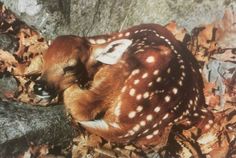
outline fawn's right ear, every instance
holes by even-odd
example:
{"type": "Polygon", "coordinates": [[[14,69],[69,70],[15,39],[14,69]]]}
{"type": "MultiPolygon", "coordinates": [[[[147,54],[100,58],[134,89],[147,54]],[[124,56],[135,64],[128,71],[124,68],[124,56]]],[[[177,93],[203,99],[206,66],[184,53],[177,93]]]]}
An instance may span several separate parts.
{"type": "Polygon", "coordinates": [[[95,60],[102,62],[100,63],[110,64],[112,65],[117,63],[127,49],[132,43],[132,41],[127,39],[119,39],[121,40],[116,40],[112,42],[109,43],[106,47],[102,49],[96,54],[95,55],[95,60]]]}

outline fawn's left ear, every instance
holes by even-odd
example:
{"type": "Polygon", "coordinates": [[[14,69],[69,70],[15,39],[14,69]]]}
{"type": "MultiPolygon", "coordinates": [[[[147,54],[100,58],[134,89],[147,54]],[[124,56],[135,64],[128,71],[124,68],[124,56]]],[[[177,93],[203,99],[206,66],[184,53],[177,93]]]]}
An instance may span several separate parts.
{"type": "Polygon", "coordinates": [[[104,48],[95,55],[95,59],[103,63],[112,65],[117,63],[127,49],[132,43],[132,41],[127,39],[119,39],[121,40],[116,40],[110,43],[104,48]]]}

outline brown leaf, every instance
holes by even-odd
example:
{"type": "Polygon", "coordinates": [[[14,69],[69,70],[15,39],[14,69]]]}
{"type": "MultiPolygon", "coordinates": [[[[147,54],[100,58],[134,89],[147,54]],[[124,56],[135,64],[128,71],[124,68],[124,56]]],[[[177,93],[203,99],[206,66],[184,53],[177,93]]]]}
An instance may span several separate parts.
{"type": "Polygon", "coordinates": [[[101,137],[98,136],[94,134],[91,134],[89,137],[86,145],[90,147],[97,147],[101,144],[102,140],[101,137]]]}
{"type": "Polygon", "coordinates": [[[178,26],[176,22],[174,21],[173,21],[169,23],[165,26],[171,33],[172,31],[173,36],[174,35],[177,40],[182,41],[183,41],[186,34],[187,34],[187,30],[185,28],[178,26]]]}
{"type": "Polygon", "coordinates": [[[12,54],[6,51],[4,51],[0,49],[0,72],[4,72],[2,71],[6,70],[10,72],[11,72],[11,70],[14,66],[15,65],[18,63],[15,58],[12,54]]]}
{"type": "Polygon", "coordinates": [[[213,33],[214,26],[213,24],[209,24],[209,25],[204,26],[204,29],[203,30],[199,32],[198,37],[198,45],[199,45],[205,48],[210,48],[211,43],[210,41],[212,40],[213,36],[214,31],[213,33]]]}
{"type": "Polygon", "coordinates": [[[43,56],[39,55],[35,57],[31,60],[31,62],[29,66],[25,68],[24,75],[29,75],[40,74],[42,69],[43,61],[42,57],[43,56]]]}

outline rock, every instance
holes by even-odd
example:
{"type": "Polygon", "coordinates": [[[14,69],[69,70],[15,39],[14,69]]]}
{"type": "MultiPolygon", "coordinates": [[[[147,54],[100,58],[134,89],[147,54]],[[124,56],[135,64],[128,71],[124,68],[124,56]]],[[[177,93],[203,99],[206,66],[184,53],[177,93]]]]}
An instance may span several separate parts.
{"type": "Polygon", "coordinates": [[[0,97],[1,99],[6,98],[6,95],[11,95],[8,97],[13,97],[15,92],[16,91],[18,87],[16,79],[12,76],[7,73],[2,73],[4,74],[0,74],[0,97]]]}
{"type": "Polygon", "coordinates": [[[18,154],[22,154],[29,149],[30,144],[38,145],[47,144],[57,146],[66,147],[72,140],[76,133],[74,129],[72,128],[70,120],[65,116],[64,106],[60,105],[45,107],[34,106],[12,101],[10,102],[5,99],[5,95],[14,94],[14,93],[18,87],[15,79],[11,76],[6,73],[1,75],[0,82],[0,156],[5,158],[10,157],[17,157],[18,154]]]}
{"type": "Polygon", "coordinates": [[[235,2],[228,0],[216,1],[218,0],[193,0],[189,1],[175,0],[161,0],[157,1],[149,0],[144,1],[142,0],[97,0],[52,0],[48,1],[42,0],[0,0],[2,2],[10,9],[23,21],[39,30],[46,37],[50,39],[56,36],[66,34],[73,34],[83,36],[102,34],[120,30],[136,24],[145,23],[154,23],[165,24],[174,19],[179,24],[190,30],[195,27],[201,24],[206,24],[222,18],[224,11],[226,7],[235,6],[235,2]]]}
{"type": "Polygon", "coordinates": [[[18,46],[18,42],[16,38],[15,37],[10,35],[11,34],[0,33],[0,49],[4,50],[5,51],[9,51],[7,52],[13,53],[17,50],[18,46]]]}
{"type": "Polygon", "coordinates": [[[0,101],[0,157],[16,157],[20,153],[24,153],[28,149],[30,144],[40,145],[41,144],[48,144],[50,145],[66,147],[72,139],[75,133],[73,129],[70,125],[71,124],[66,117],[62,106],[40,107],[35,107],[24,104],[14,102],[10,103],[0,101]]]}

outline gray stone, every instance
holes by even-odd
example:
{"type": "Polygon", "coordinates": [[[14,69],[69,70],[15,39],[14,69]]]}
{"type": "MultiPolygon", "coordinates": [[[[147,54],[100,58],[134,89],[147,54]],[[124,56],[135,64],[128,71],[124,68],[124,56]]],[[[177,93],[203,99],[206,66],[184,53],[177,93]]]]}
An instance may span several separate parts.
{"type": "Polygon", "coordinates": [[[76,133],[74,128],[72,128],[71,123],[66,114],[62,105],[51,106],[47,107],[42,107],[30,105],[12,101],[13,102],[6,102],[4,98],[4,93],[9,91],[12,92],[16,91],[17,87],[16,80],[11,76],[6,74],[4,75],[0,74],[0,138],[0,158],[15,157],[20,153],[23,153],[28,150],[30,144],[39,145],[43,144],[47,144],[56,146],[65,147],[71,142],[76,133]]]}
{"type": "Polygon", "coordinates": [[[4,98],[5,97],[4,93],[7,92],[14,92],[16,91],[18,87],[16,79],[12,76],[7,74],[7,73],[3,74],[0,74],[0,98],[4,98]]]}
{"type": "Polygon", "coordinates": [[[18,46],[18,40],[14,37],[9,34],[1,33],[0,34],[0,49],[3,49],[5,51],[9,51],[7,52],[13,53],[17,50],[18,46]]]}
{"type": "Polygon", "coordinates": [[[75,132],[71,126],[69,121],[64,114],[63,106],[39,107],[34,107],[29,105],[18,103],[13,102],[9,103],[0,101],[0,158],[12,157],[16,157],[20,153],[24,153],[28,149],[30,144],[40,145],[41,144],[48,144],[56,146],[66,147],[71,141],[74,136],[75,132]]]}
{"type": "Polygon", "coordinates": [[[2,2],[10,9],[22,20],[28,24],[38,29],[46,38],[53,38],[56,36],[66,34],[73,34],[83,36],[102,34],[120,30],[136,24],[145,23],[154,23],[165,24],[174,19],[179,24],[191,31],[195,26],[203,25],[222,18],[225,8],[235,6],[235,0],[187,0],[189,1],[183,0],[140,0],[52,0],[48,1],[44,0],[0,0],[2,2]]]}

